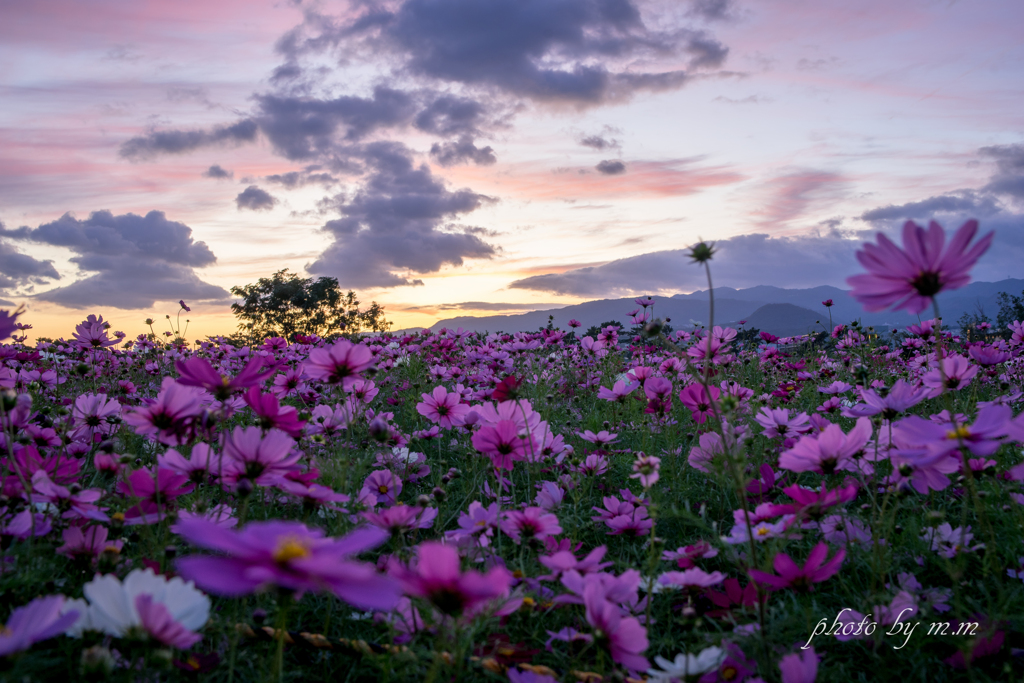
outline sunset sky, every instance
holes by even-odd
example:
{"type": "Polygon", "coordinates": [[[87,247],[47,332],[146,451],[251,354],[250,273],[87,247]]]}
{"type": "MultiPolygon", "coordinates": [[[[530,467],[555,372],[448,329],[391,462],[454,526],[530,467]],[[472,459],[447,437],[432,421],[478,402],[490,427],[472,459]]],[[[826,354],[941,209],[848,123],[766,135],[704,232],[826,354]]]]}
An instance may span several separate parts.
{"type": "Polygon", "coordinates": [[[973,274],[978,281],[1024,276],[1024,5],[1018,0],[419,0],[328,2],[241,0],[0,0],[0,296],[11,306],[25,303],[32,336],[67,336],[88,313],[98,313],[132,336],[144,331],[143,318],[175,315],[179,298],[191,305],[189,339],[234,330],[229,290],[286,267],[305,276],[333,276],[366,303],[376,299],[399,328],[429,325],[444,317],[550,308],[589,299],[693,291],[704,284],[680,251],[702,238],[720,245],[714,264],[719,285],[839,286],[858,269],[853,252],[879,229],[894,234],[907,218],[955,227],[974,216],[997,240],[973,274]]]}

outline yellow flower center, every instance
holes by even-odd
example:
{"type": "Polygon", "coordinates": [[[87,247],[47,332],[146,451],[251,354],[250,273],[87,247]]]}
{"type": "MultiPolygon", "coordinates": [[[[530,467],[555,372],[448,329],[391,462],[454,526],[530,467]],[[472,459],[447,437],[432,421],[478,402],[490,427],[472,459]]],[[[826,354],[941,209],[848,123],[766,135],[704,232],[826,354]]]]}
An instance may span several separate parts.
{"type": "Polygon", "coordinates": [[[379,492],[383,494],[385,494],[389,491],[387,486],[382,484],[378,488],[379,492]]]}
{"type": "Polygon", "coordinates": [[[768,529],[764,527],[759,527],[756,532],[758,536],[764,536],[769,534],[770,533],[769,529],[768,529]]]}
{"type": "Polygon", "coordinates": [[[294,559],[301,559],[309,556],[310,552],[307,544],[304,540],[293,537],[285,537],[278,545],[273,555],[273,559],[279,563],[286,563],[294,559]]]}
{"type": "Polygon", "coordinates": [[[950,439],[965,439],[970,437],[971,433],[967,427],[960,425],[955,430],[951,430],[947,432],[947,437],[950,439]]]}

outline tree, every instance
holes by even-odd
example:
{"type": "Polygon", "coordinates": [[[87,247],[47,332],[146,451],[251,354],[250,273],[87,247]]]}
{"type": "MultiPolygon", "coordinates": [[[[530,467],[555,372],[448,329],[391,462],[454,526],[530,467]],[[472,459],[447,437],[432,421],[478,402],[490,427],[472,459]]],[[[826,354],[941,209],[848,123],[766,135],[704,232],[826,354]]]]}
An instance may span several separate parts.
{"type": "Polygon", "coordinates": [[[354,292],[341,293],[337,279],[326,277],[304,279],[286,269],[282,269],[269,278],[262,278],[254,284],[231,287],[232,294],[242,298],[242,302],[231,304],[232,311],[239,320],[239,331],[253,340],[276,336],[293,339],[295,335],[316,335],[327,338],[342,335],[353,335],[364,331],[383,332],[389,330],[392,324],[384,319],[384,308],[375,302],[361,312],[354,292]]]}
{"type": "Polygon", "coordinates": [[[1019,296],[1009,294],[1005,292],[1000,292],[997,296],[999,307],[996,322],[997,331],[1001,334],[1008,337],[1010,333],[1007,328],[1013,321],[1024,321],[1024,292],[1019,296]]]}

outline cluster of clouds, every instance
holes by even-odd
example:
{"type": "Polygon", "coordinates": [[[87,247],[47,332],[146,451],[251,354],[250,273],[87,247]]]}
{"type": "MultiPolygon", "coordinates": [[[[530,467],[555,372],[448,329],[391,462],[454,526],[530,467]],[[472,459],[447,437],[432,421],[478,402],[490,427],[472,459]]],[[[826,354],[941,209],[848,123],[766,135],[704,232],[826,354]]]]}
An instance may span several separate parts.
{"type": "MultiPolygon", "coordinates": [[[[900,243],[899,231],[908,219],[923,224],[935,220],[950,231],[972,218],[979,219],[983,233],[995,229],[996,241],[971,273],[979,281],[998,281],[1018,274],[1024,258],[1024,144],[982,147],[977,153],[996,162],[995,171],[981,189],[962,189],[903,204],[878,207],[856,217],[871,228],[844,229],[842,220],[829,220],[807,235],[785,236],[753,233],[716,241],[712,267],[716,282],[735,288],[769,285],[793,288],[812,287],[824,284],[842,285],[846,277],[860,272],[855,252],[879,231],[900,243]]],[[[531,276],[511,282],[510,288],[586,297],[621,296],[649,293],[688,291],[707,287],[704,271],[691,263],[686,250],[664,250],[612,261],[605,264],[531,276]]],[[[827,174],[806,173],[783,177],[779,183],[785,190],[772,212],[791,218],[813,190],[842,180],[827,174]]]]}
{"type": "MultiPolygon", "coordinates": [[[[324,201],[340,214],[321,226],[333,241],[306,269],[311,273],[337,277],[345,287],[390,287],[422,284],[419,275],[463,264],[465,259],[491,259],[501,248],[485,240],[489,231],[465,224],[464,216],[495,200],[465,188],[451,189],[396,136],[410,131],[435,137],[427,153],[438,166],[493,165],[499,152],[478,140],[506,127],[522,105],[588,108],[627,100],[640,92],[676,89],[695,75],[721,68],[729,50],[704,28],[691,27],[728,16],[728,0],[695,0],[684,21],[646,21],[635,0],[405,0],[387,5],[353,4],[354,14],[334,16],[307,8],[304,21],[277,40],[276,49],[283,61],[271,76],[272,90],[254,94],[254,109],[241,119],[203,130],[152,130],[123,142],[119,155],[132,162],[151,162],[162,156],[213,147],[230,148],[264,139],[278,156],[304,165],[302,170],[261,179],[284,190],[315,184],[328,188],[343,182],[356,187],[324,201]],[[391,65],[394,78],[364,94],[322,92],[324,57],[391,65]],[[677,67],[662,71],[637,68],[636,64],[670,61],[677,67]]],[[[239,211],[271,211],[282,202],[255,179],[242,179],[248,184],[235,200],[239,211]]],[[[592,149],[618,151],[619,142],[595,134],[580,141],[592,149]]],[[[625,174],[625,162],[607,158],[594,168],[601,175],[625,174]]],[[[231,179],[234,174],[217,165],[203,173],[212,179],[231,179]]]]}

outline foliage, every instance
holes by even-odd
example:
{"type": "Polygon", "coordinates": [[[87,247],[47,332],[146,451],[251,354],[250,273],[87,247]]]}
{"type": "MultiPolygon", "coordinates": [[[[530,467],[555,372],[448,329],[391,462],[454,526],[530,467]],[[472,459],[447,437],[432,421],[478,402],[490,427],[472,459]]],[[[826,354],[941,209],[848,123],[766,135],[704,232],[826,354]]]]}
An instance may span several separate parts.
{"type": "Polygon", "coordinates": [[[392,325],[384,319],[384,309],[374,301],[366,310],[360,310],[354,291],[342,292],[336,278],[322,277],[316,279],[302,278],[284,268],[268,278],[262,278],[255,283],[231,288],[231,293],[242,298],[242,303],[232,303],[231,310],[239,320],[239,331],[252,340],[278,336],[291,340],[297,335],[316,335],[327,339],[341,335],[351,336],[363,331],[386,332],[392,325]]]}
{"type": "Polygon", "coordinates": [[[1021,296],[1013,295],[1001,291],[997,296],[997,300],[999,304],[999,309],[996,320],[996,327],[999,332],[1008,336],[1007,328],[1012,321],[1024,321],[1024,291],[1021,296]]]}

